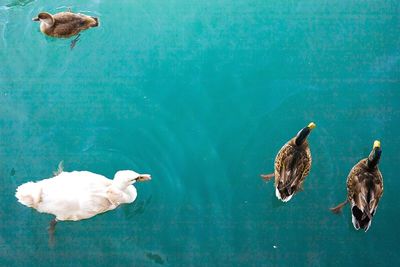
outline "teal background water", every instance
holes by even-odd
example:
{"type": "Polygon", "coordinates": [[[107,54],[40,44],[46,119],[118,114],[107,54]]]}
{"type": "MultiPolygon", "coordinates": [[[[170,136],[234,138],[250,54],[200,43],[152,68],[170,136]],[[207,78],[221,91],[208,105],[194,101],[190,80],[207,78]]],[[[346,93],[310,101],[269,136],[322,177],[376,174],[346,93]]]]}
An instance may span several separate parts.
{"type": "Polygon", "coordinates": [[[400,137],[400,38],[399,1],[323,1],[216,0],[212,1],[172,0],[20,1],[0,0],[0,265],[6,266],[211,266],[400,266],[398,175],[400,137]],[[137,185],[138,197],[135,203],[85,221],[60,223],[57,227],[55,247],[49,247],[46,228],[51,217],[20,205],[14,197],[16,187],[25,182],[49,177],[62,159],[66,170],[89,170],[111,178],[118,169],[129,169],[152,174],[152,182],[137,185]],[[368,233],[354,231],[348,206],[339,216],[332,215],[327,208],[345,199],[345,182],[349,169],[360,159],[367,156],[375,139],[382,140],[383,154],[380,167],[384,177],[385,193],[368,233]],[[272,171],[274,158],[280,147],[311,120],[318,125],[309,138],[314,162],[303,191],[285,205],[274,197],[273,183],[264,183],[258,175],[272,171]],[[38,24],[30,21],[39,11],[60,12],[69,6],[74,10],[99,17],[102,26],[84,32],[74,51],[69,50],[69,40],[56,40],[41,35],[38,24]]]}

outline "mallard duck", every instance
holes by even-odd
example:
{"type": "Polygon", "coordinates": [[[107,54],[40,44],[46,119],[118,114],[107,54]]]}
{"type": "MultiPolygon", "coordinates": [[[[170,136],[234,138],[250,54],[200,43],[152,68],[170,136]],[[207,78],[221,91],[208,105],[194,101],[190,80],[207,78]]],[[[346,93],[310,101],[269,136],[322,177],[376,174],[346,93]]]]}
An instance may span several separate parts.
{"type": "Polygon", "coordinates": [[[125,203],[131,203],[137,198],[137,192],[133,184],[139,182],[150,180],[151,176],[147,174],[139,174],[130,170],[117,171],[112,181],[104,176],[87,171],[79,171],[67,172],[60,170],[54,177],[35,182],[28,182],[21,185],[17,188],[15,196],[21,204],[33,208],[42,213],[48,213],[56,216],[50,223],[50,231],[53,232],[57,221],[66,221],[64,220],[76,221],[90,218],[98,214],[112,210],[125,203]]]}
{"type": "Polygon", "coordinates": [[[351,202],[352,222],[354,227],[357,231],[361,228],[367,231],[371,225],[372,219],[376,212],[379,201],[383,194],[383,178],[378,166],[382,151],[380,141],[375,141],[371,152],[368,157],[359,161],[351,170],[347,178],[347,200],[330,210],[333,212],[338,214],[346,204],[351,202]]]}
{"type": "MultiPolygon", "coordinates": [[[[39,15],[31,20],[36,21],[40,21],[40,28],[41,32],[49,36],[59,38],[68,38],[74,36],[78,34],[82,31],[92,27],[97,27],[99,24],[98,18],[89,16],[82,14],[68,11],[66,12],[61,12],[53,15],[46,12],[42,12],[38,14],[39,15]]],[[[79,34],[78,37],[73,40],[71,44],[71,49],[79,39],[79,34]]]]}
{"type": "Polygon", "coordinates": [[[287,142],[279,151],[275,159],[275,172],[271,174],[261,175],[266,182],[275,176],[275,189],[276,197],[284,202],[289,201],[295,193],[302,189],[303,183],[310,170],[312,161],[311,154],[307,138],[311,131],[317,126],[312,122],[307,126],[300,130],[297,135],[287,142]]]}

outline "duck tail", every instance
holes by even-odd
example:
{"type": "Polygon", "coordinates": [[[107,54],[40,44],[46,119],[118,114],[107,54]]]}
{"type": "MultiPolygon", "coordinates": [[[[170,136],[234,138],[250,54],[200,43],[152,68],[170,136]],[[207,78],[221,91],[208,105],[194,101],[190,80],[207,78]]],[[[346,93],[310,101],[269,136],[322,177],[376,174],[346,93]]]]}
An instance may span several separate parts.
{"type": "Polygon", "coordinates": [[[23,184],[18,187],[15,195],[19,202],[24,205],[30,207],[35,207],[40,203],[41,199],[41,195],[42,191],[40,186],[36,183],[32,182],[28,182],[28,183],[23,184]]]}
{"type": "Polygon", "coordinates": [[[281,189],[278,187],[276,187],[275,192],[277,198],[284,202],[286,202],[290,201],[293,196],[295,192],[291,191],[291,189],[285,188],[281,189]]]}
{"type": "Polygon", "coordinates": [[[366,232],[369,228],[371,224],[372,220],[372,216],[371,218],[369,217],[367,212],[362,210],[356,206],[353,206],[352,209],[352,221],[353,225],[356,230],[362,229],[366,232]]]}
{"type": "Polygon", "coordinates": [[[95,23],[92,24],[92,27],[98,27],[99,25],[99,21],[97,17],[91,17],[94,19],[95,23]]]}

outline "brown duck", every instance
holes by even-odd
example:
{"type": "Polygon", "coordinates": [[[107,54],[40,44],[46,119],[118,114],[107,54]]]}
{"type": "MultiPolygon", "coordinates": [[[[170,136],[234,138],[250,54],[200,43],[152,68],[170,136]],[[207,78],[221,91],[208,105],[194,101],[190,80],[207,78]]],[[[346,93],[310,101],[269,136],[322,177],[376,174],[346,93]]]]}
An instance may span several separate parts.
{"type": "Polygon", "coordinates": [[[358,230],[361,228],[367,231],[371,225],[372,219],[376,212],[379,201],[383,194],[383,178],[378,166],[382,151],[381,146],[379,141],[375,141],[371,152],[368,158],[363,159],[356,164],[351,170],[347,178],[347,192],[348,192],[346,201],[331,209],[332,212],[339,213],[346,204],[351,202],[352,221],[354,228],[358,230]]]}
{"type": "Polygon", "coordinates": [[[79,39],[79,33],[82,31],[92,27],[97,27],[99,24],[98,18],[89,16],[82,14],[68,11],[66,12],[61,12],[53,15],[45,12],[39,13],[38,16],[32,19],[34,21],[40,21],[40,28],[41,32],[49,36],[59,38],[68,38],[73,36],[78,35],[78,37],[71,42],[71,49],[79,39]]]}
{"type": "Polygon", "coordinates": [[[261,175],[263,179],[268,181],[275,176],[276,197],[284,202],[289,201],[295,193],[302,189],[303,183],[311,168],[312,159],[307,137],[316,126],[312,121],[307,127],[301,129],[297,135],[286,143],[279,151],[275,159],[275,170],[273,174],[261,175]]]}

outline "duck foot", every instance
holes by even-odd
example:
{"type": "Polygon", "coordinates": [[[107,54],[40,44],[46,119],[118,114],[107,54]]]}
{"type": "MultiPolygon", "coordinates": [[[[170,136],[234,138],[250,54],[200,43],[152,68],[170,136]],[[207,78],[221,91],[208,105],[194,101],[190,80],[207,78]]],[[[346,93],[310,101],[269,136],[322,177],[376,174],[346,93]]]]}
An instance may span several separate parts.
{"type": "Polygon", "coordinates": [[[78,34],[76,38],[71,41],[70,48],[71,50],[75,47],[76,43],[80,40],[79,37],[80,39],[80,34],[78,34]]]}
{"type": "Polygon", "coordinates": [[[56,218],[55,218],[51,220],[49,224],[48,230],[49,236],[49,243],[50,247],[54,247],[55,243],[55,236],[54,238],[55,229],[57,222],[58,222],[56,218]]]}
{"type": "Polygon", "coordinates": [[[274,173],[270,173],[272,174],[261,174],[261,177],[266,181],[268,181],[274,177],[274,173]]]}
{"type": "Polygon", "coordinates": [[[342,208],[348,203],[348,200],[345,201],[341,203],[335,207],[329,209],[334,213],[336,213],[336,214],[341,212],[342,208]]]}

